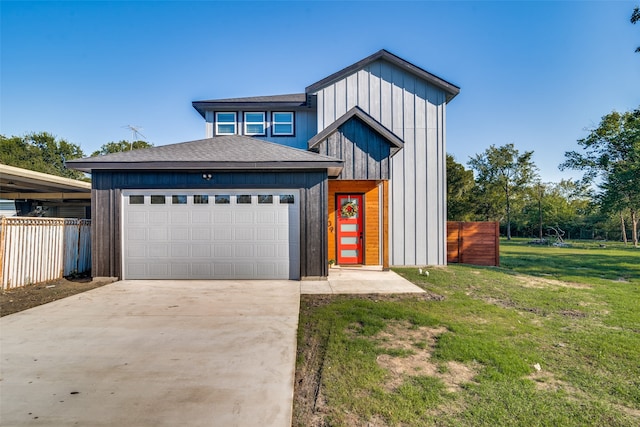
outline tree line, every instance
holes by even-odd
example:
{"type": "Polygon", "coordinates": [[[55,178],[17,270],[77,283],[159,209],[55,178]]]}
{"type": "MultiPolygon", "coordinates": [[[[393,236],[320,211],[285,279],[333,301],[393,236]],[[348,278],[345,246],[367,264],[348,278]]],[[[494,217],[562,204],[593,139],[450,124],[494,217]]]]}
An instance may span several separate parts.
{"type": "MultiPolygon", "coordinates": [[[[82,172],[66,168],[65,162],[69,160],[87,157],[79,145],[72,143],[46,132],[35,132],[20,136],[7,137],[0,134],[0,163],[7,165],[74,179],[88,180],[82,172]]],[[[93,152],[91,156],[101,155],[143,148],[153,147],[152,144],[142,140],[130,142],[123,140],[116,142],[109,142],[102,145],[100,149],[93,152]]]]}
{"type": "Polygon", "coordinates": [[[638,247],[638,210],[640,206],[640,108],[623,113],[614,111],[604,116],[598,126],[590,130],[586,137],[577,141],[580,150],[565,152],[565,161],[558,166],[562,170],[578,170],[584,173],[581,180],[562,180],[558,183],[541,181],[538,169],[532,159],[533,151],[520,152],[513,144],[498,146],[492,145],[483,152],[471,157],[467,163],[468,169],[447,154],[447,189],[448,219],[459,221],[500,221],[503,233],[509,240],[513,235],[543,239],[550,233],[562,232],[567,238],[589,238],[630,240],[638,247]]]}

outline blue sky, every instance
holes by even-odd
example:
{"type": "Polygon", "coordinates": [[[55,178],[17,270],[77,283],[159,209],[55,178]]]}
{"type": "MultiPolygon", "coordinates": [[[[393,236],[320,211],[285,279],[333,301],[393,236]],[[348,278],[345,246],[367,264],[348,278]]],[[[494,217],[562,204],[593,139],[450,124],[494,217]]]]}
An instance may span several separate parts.
{"type": "Polygon", "coordinates": [[[520,151],[532,150],[544,182],[578,175],[559,171],[556,166],[564,160],[564,152],[578,147],[576,142],[610,110],[626,111],[640,106],[640,54],[633,51],[640,43],[640,25],[629,24],[630,13],[640,1],[546,2],[316,1],[155,2],[17,2],[1,1],[0,133],[9,136],[44,130],[79,145],[88,155],[106,142],[132,138],[127,125],[137,125],[150,143],[161,145],[204,138],[204,121],[191,106],[193,100],[303,92],[305,87],[383,48],[461,87],[461,93],[449,104],[447,112],[447,149],[461,163],[492,145],[514,144],[520,151]]]}

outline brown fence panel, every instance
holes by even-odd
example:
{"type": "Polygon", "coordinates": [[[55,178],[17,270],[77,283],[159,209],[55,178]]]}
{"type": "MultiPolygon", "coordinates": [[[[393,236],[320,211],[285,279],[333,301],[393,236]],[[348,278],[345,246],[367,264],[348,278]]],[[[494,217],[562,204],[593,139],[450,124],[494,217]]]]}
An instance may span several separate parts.
{"type": "Polygon", "coordinates": [[[462,222],[447,222],[447,263],[460,263],[460,230],[462,222]]]}
{"type": "Polygon", "coordinates": [[[460,263],[478,265],[499,266],[499,222],[447,222],[447,263],[460,263]]]}

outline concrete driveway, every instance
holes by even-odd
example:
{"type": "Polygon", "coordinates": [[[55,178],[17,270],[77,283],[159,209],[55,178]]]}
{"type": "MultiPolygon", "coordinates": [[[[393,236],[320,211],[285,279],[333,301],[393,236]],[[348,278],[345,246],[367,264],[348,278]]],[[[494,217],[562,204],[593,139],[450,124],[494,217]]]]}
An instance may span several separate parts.
{"type": "Polygon", "coordinates": [[[8,426],[291,426],[296,339],[300,294],[299,281],[121,281],[97,289],[0,319],[0,425],[8,426]]]}

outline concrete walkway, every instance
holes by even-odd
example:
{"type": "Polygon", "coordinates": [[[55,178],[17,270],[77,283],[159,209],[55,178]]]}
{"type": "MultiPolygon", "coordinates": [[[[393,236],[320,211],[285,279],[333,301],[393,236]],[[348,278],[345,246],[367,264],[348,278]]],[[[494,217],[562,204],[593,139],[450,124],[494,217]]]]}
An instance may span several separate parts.
{"type": "Polygon", "coordinates": [[[5,317],[0,320],[0,425],[7,426],[277,426],[291,426],[296,339],[299,305],[299,281],[121,281],[94,290],[5,317]]]}
{"type": "Polygon", "coordinates": [[[373,294],[378,293],[382,294],[403,293],[424,293],[425,291],[392,271],[382,271],[381,268],[371,267],[334,267],[329,270],[328,280],[324,281],[301,281],[301,294],[373,294]]]}

